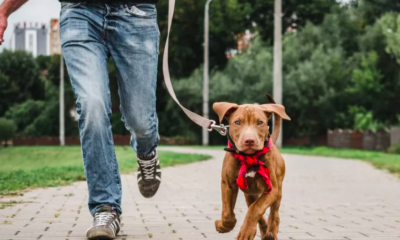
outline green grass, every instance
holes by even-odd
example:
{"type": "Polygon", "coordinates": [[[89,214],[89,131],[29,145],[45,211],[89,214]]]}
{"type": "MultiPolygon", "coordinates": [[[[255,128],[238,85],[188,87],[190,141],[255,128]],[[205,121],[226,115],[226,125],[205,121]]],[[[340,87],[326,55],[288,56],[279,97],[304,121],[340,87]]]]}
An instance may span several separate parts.
{"type": "MultiPolygon", "coordinates": [[[[350,149],[338,149],[326,147],[313,147],[315,148],[307,147],[285,147],[279,150],[282,153],[289,154],[308,155],[321,156],[342,158],[351,159],[357,159],[372,163],[375,167],[382,169],[386,169],[390,172],[400,174],[400,155],[384,153],[384,152],[373,151],[369,151],[350,149]]],[[[196,148],[212,149],[216,150],[221,149],[222,151],[225,146],[212,146],[206,147],[196,146],[196,148]]]]}
{"type": "MultiPolygon", "coordinates": [[[[0,195],[15,194],[15,191],[39,187],[49,187],[69,184],[72,182],[85,179],[80,147],[76,146],[62,147],[55,147],[18,147],[0,148],[0,195]]],[[[210,159],[209,155],[184,154],[169,152],[159,152],[160,161],[163,167],[210,159]]],[[[116,153],[120,169],[122,173],[133,172],[136,168],[135,154],[130,147],[116,147],[116,153]]]]}
{"type": "Polygon", "coordinates": [[[284,147],[281,151],[282,153],[291,154],[310,155],[321,156],[342,158],[353,159],[357,159],[372,163],[375,167],[382,169],[386,169],[393,173],[400,173],[400,155],[393,154],[389,154],[382,152],[374,151],[370,151],[350,149],[339,149],[324,147],[304,148],[306,147],[284,147]]]}

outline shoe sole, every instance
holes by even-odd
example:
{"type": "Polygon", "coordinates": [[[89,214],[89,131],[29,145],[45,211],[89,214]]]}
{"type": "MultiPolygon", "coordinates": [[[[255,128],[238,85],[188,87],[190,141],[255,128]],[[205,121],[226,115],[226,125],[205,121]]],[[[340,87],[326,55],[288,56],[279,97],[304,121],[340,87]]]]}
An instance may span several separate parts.
{"type": "Polygon", "coordinates": [[[91,240],[111,240],[115,238],[116,236],[111,235],[108,231],[103,230],[99,229],[97,229],[93,231],[87,233],[87,238],[91,240]]]}
{"type": "Polygon", "coordinates": [[[147,198],[151,198],[156,195],[156,194],[158,191],[161,184],[161,181],[155,188],[154,190],[150,192],[139,188],[139,191],[143,197],[147,198]]]}

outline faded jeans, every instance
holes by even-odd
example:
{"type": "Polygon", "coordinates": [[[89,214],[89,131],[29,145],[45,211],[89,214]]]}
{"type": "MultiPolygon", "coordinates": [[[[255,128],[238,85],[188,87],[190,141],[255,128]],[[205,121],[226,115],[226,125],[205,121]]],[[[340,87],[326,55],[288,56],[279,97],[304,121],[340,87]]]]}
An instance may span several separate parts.
{"type": "Polygon", "coordinates": [[[156,87],[159,40],[160,35],[156,18],[157,14],[155,4],[100,4],[84,3],[62,3],[60,18],[60,29],[62,50],[72,85],[77,99],[76,104],[79,117],[79,128],[84,166],[89,192],[89,208],[92,215],[103,205],[109,205],[121,213],[121,179],[115,152],[110,121],[111,117],[111,103],[107,65],[109,57],[113,58],[118,74],[118,83],[122,120],[127,128],[131,133],[131,144],[134,151],[141,155],[149,154],[155,149],[159,141],[158,128],[158,120],[156,112],[156,87]]]}

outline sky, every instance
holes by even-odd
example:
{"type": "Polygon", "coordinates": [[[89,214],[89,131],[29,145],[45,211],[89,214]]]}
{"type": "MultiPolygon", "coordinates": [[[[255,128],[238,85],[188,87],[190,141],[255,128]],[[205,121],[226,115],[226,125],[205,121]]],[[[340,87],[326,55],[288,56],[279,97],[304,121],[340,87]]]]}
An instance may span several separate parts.
{"type": "MultiPolygon", "coordinates": [[[[0,52],[5,48],[10,48],[10,40],[12,36],[13,30],[16,23],[20,23],[27,22],[28,26],[31,22],[34,23],[39,23],[39,26],[44,23],[48,26],[50,22],[50,19],[55,18],[59,18],[59,15],[61,6],[58,0],[30,0],[17,11],[10,16],[8,20],[8,27],[5,33],[5,41],[1,47],[0,45],[0,52]]],[[[337,0],[343,2],[347,2],[350,0],[337,0]]],[[[4,0],[0,0],[1,4],[4,0]]],[[[164,0],[162,1],[168,1],[164,0]]]]}
{"type": "MultiPolygon", "coordinates": [[[[9,48],[10,46],[10,40],[12,36],[14,26],[16,23],[20,23],[27,22],[27,24],[34,23],[39,23],[39,26],[45,23],[48,27],[50,23],[50,19],[55,18],[59,18],[60,11],[61,5],[57,0],[30,0],[25,4],[17,11],[12,14],[8,19],[8,26],[4,36],[5,37],[5,41],[1,47],[0,45],[0,53],[4,47],[9,48]]],[[[0,0],[1,4],[4,0],[0,0]]]]}

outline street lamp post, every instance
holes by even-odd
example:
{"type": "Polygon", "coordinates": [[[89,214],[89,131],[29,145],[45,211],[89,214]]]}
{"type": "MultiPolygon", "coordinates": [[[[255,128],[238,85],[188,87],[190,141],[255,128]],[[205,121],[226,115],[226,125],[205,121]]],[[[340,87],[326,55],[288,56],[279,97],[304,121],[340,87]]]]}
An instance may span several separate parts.
{"type": "Polygon", "coordinates": [[[60,90],[59,97],[59,125],[60,123],[59,130],[60,146],[64,146],[65,144],[65,120],[64,101],[64,65],[63,56],[64,55],[60,54],[60,83],[59,92],[60,90]]]}
{"type": "MultiPolygon", "coordinates": [[[[212,0],[207,0],[205,7],[204,28],[204,71],[203,92],[203,116],[207,119],[209,119],[209,65],[209,6],[212,0]]],[[[209,133],[207,129],[203,128],[202,133],[202,142],[205,147],[209,144],[209,133]]]]}
{"type": "MultiPolygon", "coordinates": [[[[273,95],[274,99],[278,104],[282,104],[282,12],[281,14],[282,9],[282,5],[281,0],[275,0],[274,26],[274,52],[273,75],[273,95]]],[[[276,143],[277,148],[282,146],[282,124],[281,126],[280,133],[276,143]]]]}

